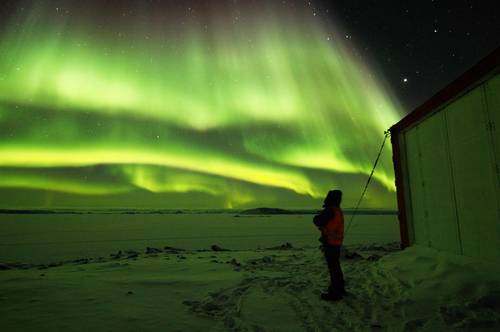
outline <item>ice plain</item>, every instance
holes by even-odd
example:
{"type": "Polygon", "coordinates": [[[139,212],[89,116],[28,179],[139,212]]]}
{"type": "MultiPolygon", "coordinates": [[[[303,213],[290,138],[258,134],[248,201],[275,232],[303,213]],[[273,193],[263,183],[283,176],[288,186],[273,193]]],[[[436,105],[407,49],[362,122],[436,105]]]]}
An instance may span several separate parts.
{"type": "Polygon", "coordinates": [[[350,331],[396,331],[497,330],[500,325],[500,274],[496,265],[417,246],[400,251],[397,219],[395,215],[357,215],[346,239],[342,262],[349,294],[340,302],[331,303],[320,301],[319,294],[327,287],[328,275],[317,240],[319,234],[311,222],[311,215],[291,215],[236,217],[230,214],[112,215],[0,215],[0,314],[3,331],[350,331]]]}

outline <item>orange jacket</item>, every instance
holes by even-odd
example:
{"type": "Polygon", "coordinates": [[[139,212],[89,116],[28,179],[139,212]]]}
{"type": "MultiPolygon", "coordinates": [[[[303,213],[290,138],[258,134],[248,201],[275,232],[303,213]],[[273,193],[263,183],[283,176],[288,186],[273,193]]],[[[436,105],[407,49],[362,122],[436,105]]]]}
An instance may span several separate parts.
{"type": "Polygon", "coordinates": [[[325,226],[320,226],[319,228],[323,237],[326,239],[326,243],[331,245],[340,246],[343,244],[344,232],[344,219],[342,210],[337,207],[333,207],[335,208],[331,208],[333,213],[333,217],[330,217],[327,222],[325,226]]]}

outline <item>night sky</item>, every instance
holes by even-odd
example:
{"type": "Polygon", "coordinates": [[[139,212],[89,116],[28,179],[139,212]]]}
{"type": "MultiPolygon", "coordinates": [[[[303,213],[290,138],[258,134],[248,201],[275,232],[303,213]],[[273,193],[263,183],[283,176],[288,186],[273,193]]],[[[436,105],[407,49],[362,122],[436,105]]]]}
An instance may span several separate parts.
{"type": "Polygon", "coordinates": [[[322,18],[333,20],[339,20],[363,61],[371,63],[386,80],[404,107],[404,113],[409,112],[424,102],[441,89],[494,50],[500,46],[500,8],[495,1],[441,1],[437,0],[411,1],[325,1],[316,7],[322,18]]]}
{"type": "MultiPolygon", "coordinates": [[[[328,188],[342,188],[345,193],[344,206],[351,207],[357,201],[383,138],[384,131],[499,45],[498,10],[485,2],[457,1],[380,2],[366,1],[3,1],[0,6],[0,207],[19,208],[46,207],[103,208],[237,208],[263,206],[294,208],[317,208],[328,188]]],[[[377,208],[396,208],[390,146],[384,152],[363,206],[377,208]]]]}

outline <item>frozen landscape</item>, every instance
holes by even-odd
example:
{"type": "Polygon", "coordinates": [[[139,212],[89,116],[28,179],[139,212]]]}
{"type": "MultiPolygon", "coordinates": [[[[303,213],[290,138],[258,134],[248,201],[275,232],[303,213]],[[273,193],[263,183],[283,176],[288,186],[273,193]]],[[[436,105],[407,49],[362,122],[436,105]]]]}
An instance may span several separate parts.
{"type": "Polygon", "coordinates": [[[500,28],[496,1],[457,1],[193,0],[117,1],[95,0],[0,1],[0,332],[143,331],[310,331],[500,331],[500,28]],[[323,253],[312,217],[324,208],[316,220],[326,249],[323,253]],[[344,271],[346,295],[339,267],[344,271]]]}
{"type": "Polygon", "coordinates": [[[377,331],[420,330],[429,331],[464,330],[496,331],[500,325],[500,281],[498,267],[416,246],[403,251],[399,251],[397,217],[393,215],[357,215],[347,236],[342,261],[348,294],[342,301],[333,303],[321,301],[318,296],[327,287],[328,275],[310,215],[236,216],[227,214],[118,215],[1,215],[0,230],[0,313],[3,331],[343,331],[377,331]]]}

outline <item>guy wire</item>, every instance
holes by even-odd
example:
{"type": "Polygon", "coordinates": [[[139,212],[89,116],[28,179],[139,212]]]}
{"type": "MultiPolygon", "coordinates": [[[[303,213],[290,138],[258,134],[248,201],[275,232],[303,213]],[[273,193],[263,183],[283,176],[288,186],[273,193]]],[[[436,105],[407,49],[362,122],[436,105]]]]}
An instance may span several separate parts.
{"type": "Polygon", "coordinates": [[[384,138],[382,144],[380,148],[377,156],[370,174],[368,178],[363,191],[352,214],[345,231],[344,234],[347,234],[354,218],[356,214],[360,204],[363,199],[365,194],[373,175],[384,147],[385,143],[387,139],[390,135],[390,131],[386,130],[385,132],[384,130],[384,138]]]}

